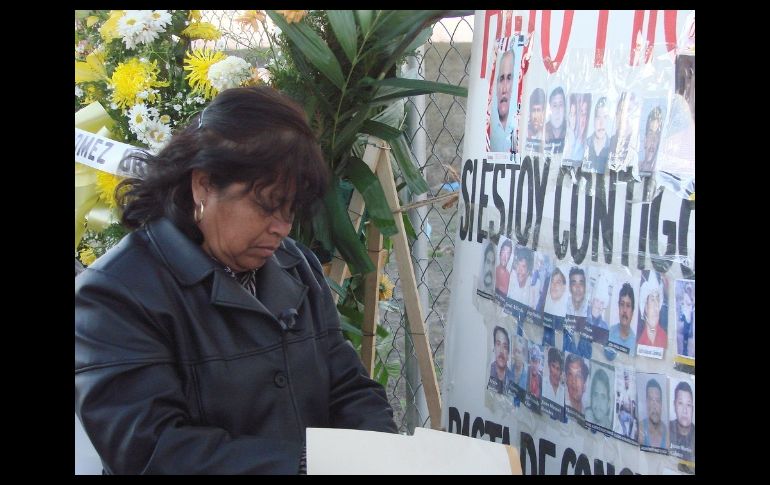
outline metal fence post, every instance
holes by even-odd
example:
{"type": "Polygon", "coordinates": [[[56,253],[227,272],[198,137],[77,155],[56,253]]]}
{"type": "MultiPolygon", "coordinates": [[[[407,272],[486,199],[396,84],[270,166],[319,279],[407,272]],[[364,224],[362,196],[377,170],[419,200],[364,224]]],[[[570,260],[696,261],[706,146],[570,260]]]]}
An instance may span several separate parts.
{"type": "MultiPolygon", "coordinates": [[[[428,411],[412,340],[408,332],[405,337],[405,366],[407,398],[407,407],[405,417],[408,433],[412,435],[415,427],[424,426],[428,416],[428,411]]],[[[410,98],[411,102],[408,111],[408,128],[412,151],[416,157],[418,164],[418,168],[425,166],[427,159],[426,152],[425,129],[421,127],[420,118],[425,114],[425,96],[421,95],[410,98]]],[[[417,278],[421,283],[428,263],[427,252],[427,236],[424,226],[427,222],[427,207],[424,206],[408,211],[408,215],[417,234],[417,238],[412,247],[412,256],[414,268],[417,278]]],[[[424,78],[419,60],[424,56],[424,46],[417,48],[416,55],[408,56],[408,66],[410,70],[416,72],[419,78],[424,78]]],[[[424,283],[418,285],[422,307],[426,309],[430,308],[427,288],[424,283]]],[[[411,194],[411,203],[427,199],[425,194],[415,195],[411,194]]],[[[429,336],[430,329],[426,328],[429,336]]]]}

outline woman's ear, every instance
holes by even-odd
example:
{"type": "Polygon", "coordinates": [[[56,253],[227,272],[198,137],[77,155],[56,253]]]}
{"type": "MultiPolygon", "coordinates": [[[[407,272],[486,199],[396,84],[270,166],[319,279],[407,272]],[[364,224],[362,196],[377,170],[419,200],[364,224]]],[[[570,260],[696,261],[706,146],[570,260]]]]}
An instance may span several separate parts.
{"type": "Polygon", "coordinates": [[[208,198],[211,188],[210,181],[210,177],[208,173],[199,169],[193,169],[191,179],[191,186],[193,197],[195,204],[199,203],[201,200],[205,200],[208,198]]]}

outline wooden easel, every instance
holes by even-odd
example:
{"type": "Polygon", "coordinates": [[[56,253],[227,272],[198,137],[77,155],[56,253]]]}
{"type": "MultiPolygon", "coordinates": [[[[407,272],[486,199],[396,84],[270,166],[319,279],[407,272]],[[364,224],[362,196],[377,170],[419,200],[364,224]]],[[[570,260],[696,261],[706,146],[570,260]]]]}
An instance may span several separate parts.
{"type": "MultiPolygon", "coordinates": [[[[363,160],[376,175],[381,183],[389,206],[393,214],[398,233],[392,236],[409,326],[408,332],[413,340],[430,417],[432,429],[441,429],[441,399],[429,343],[426,335],[425,320],[420,301],[408,243],[401,213],[402,209],[398,197],[389,155],[390,148],[386,142],[371,135],[368,140],[363,160]]],[[[362,345],[361,358],[368,372],[371,376],[374,369],[376,326],[379,319],[378,305],[379,283],[382,272],[384,255],[382,235],[374,224],[368,224],[367,238],[369,255],[376,269],[365,276],[364,318],[362,328],[362,345]]],[[[365,205],[364,199],[358,191],[354,191],[347,212],[355,229],[359,229],[365,205]]],[[[349,276],[349,270],[346,263],[337,255],[331,267],[330,278],[339,285],[349,276]]],[[[338,297],[334,293],[335,303],[338,297]]]]}

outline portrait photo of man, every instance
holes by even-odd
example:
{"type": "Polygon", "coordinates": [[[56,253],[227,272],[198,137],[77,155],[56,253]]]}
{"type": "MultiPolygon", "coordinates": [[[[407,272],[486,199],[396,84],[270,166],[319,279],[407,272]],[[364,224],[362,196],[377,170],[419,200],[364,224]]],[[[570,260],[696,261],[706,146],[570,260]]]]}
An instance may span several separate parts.
{"type": "Polygon", "coordinates": [[[610,122],[609,111],[607,104],[607,96],[598,97],[594,110],[594,115],[593,119],[594,129],[593,133],[586,139],[587,149],[587,155],[583,164],[583,169],[587,171],[604,174],[609,153],[609,136],[608,131],[610,122]]]}
{"type": "Polygon", "coordinates": [[[477,284],[477,294],[488,299],[493,299],[495,292],[495,267],[497,247],[491,240],[487,239],[482,250],[482,258],[480,264],[480,269],[477,284]]]}
{"type": "Polygon", "coordinates": [[[637,393],[640,398],[640,416],[642,416],[639,427],[639,442],[642,448],[655,448],[663,450],[668,449],[668,438],[667,397],[666,376],[661,374],[637,373],[637,393]]]}
{"type": "Polygon", "coordinates": [[[583,401],[584,397],[586,382],[588,378],[590,370],[587,360],[576,354],[567,352],[565,360],[565,371],[566,387],[567,393],[565,397],[565,406],[573,415],[576,414],[582,419],[584,412],[584,405],[583,401]]]}
{"type": "Polygon", "coordinates": [[[591,371],[591,375],[588,386],[590,390],[589,397],[589,404],[585,411],[585,420],[596,425],[607,431],[611,430],[614,416],[614,368],[598,362],[592,362],[591,371]]]}
{"type": "Polygon", "coordinates": [[[622,281],[622,283],[617,293],[617,298],[612,301],[614,310],[610,313],[616,323],[610,326],[608,341],[616,345],[613,348],[622,352],[627,353],[633,357],[636,353],[636,334],[632,326],[633,319],[635,312],[635,291],[630,281],[622,281]]]}
{"type": "Polygon", "coordinates": [[[531,92],[529,99],[529,111],[527,128],[526,149],[535,152],[542,151],[543,142],[545,113],[545,93],[542,88],[538,87],[531,92]]]}
{"type": "Polygon", "coordinates": [[[686,461],[695,462],[695,418],[694,381],[670,379],[670,393],[672,397],[672,414],[674,418],[669,422],[670,454],[686,461]]]}
{"type": "Polygon", "coordinates": [[[564,385],[563,356],[561,351],[557,347],[547,347],[547,368],[548,378],[543,386],[542,397],[561,407],[564,405],[565,394],[564,385]]]}
{"type": "Polygon", "coordinates": [[[489,152],[495,152],[514,153],[518,152],[516,136],[518,103],[517,94],[519,70],[519,63],[523,46],[523,40],[519,35],[508,38],[498,39],[497,44],[498,48],[496,57],[493,57],[493,66],[490,80],[492,87],[488,111],[489,115],[487,124],[489,137],[489,152]]]}
{"type": "Polygon", "coordinates": [[[548,153],[559,154],[563,152],[567,126],[565,114],[566,102],[564,90],[561,86],[558,86],[551,91],[548,101],[548,120],[545,125],[544,132],[544,151],[548,153]]]}
{"type": "Polygon", "coordinates": [[[499,325],[494,327],[493,332],[493,349],[492,347],[493,360],[490,366],[489,378],[487,387],[495,392],[502,394],[506,381],[512,379],[511,371],[509,366],[510,338],[507,330],[503,327],[499,325]]]}

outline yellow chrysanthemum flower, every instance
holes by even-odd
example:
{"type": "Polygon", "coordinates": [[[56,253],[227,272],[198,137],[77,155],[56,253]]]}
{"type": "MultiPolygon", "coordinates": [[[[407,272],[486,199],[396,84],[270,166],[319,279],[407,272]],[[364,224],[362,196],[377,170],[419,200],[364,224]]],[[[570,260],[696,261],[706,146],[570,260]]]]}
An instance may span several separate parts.
{"type": "Polygon", "coordinates": [[[277,10],[276,12],[282,15],[288,23],[296,23],[301,21],[307,14],[307,10],[277,10]]]}
{"type": "Polygon", "coordinates": [[[182,31],[182,34],[192,39],[215,40],[219,39],[222,34],[214,25],[208,22],[194,22],[182,31]]]}
{"type": "Polygon", "coordinates": [[[258,22],[261,22],[265,20],[265,15],[262,11],[252,10],[246,10],[242,16],[236,18],[235,21],[252,28],[252,30],[257,31],[258,29],[258,22]]]}
{"type": "Polygon", "coordinates": [[[107,42],[109,42],[113,39],[119,36],[117,32],[118,22],[121,17],[126,13],[121,10],[114,10],[110,12],[110,17],[105,22],[99,30],[102,38],[107,42]]]}
{"type": "Polygon", "coordinates": [[[208,78],[208,71],[211,66],[227,57],[223,52],[211,50],[207,47],[202,49],[196,49],[187,53],[184,64],[184,70],[191,72],[185,77],[195,92],[202,94],[204,98],[211,99],[217,94],[217,90],[210,82],[208,78]]]}
{"type": "Polygon", "coordinates": [[[79,254],[81,262],[86,266],[90,266],[96,259],[96,255],[91,247],[87,247],[80,250],[79,254]]]}
{"type": "Polygon", "coordinates": [[[200,21],[202,17],[201,16],[200,10],[190,10],[189,15],[188,13],[188,18],[193,21],[200,21]]]}
{"type": "Polygon", "coordinates": [[[379,289],[379,300],[383,301],[391,299],[393,294],[393,290],[395,286],[386,274],[383,273],[380,280],[379,289]]]}
{"type": "Polygon", "coordinates": [[[99,170],[96,174],[96,183],[100,198],[102,200],[112,209],[117,209],[117,202],[115,198],[115,189],[122,180],[123,179],[110,173],[99,170]]]}
{"type": "Polygon", "coordinates": [[[136,58],[132,58],[127,62],[118,65],[112,75],[111,82],[113,88],[112,101],[122,108],[127,109],[139,102],[154,103],[157,97],[152,88],[169,86],[169,81],[158,81],[159,68],[156,61],[148,62],[143,62],[136,58]],[[143,98],[138,97],[143,91],[148,95],[143,98]]]}

